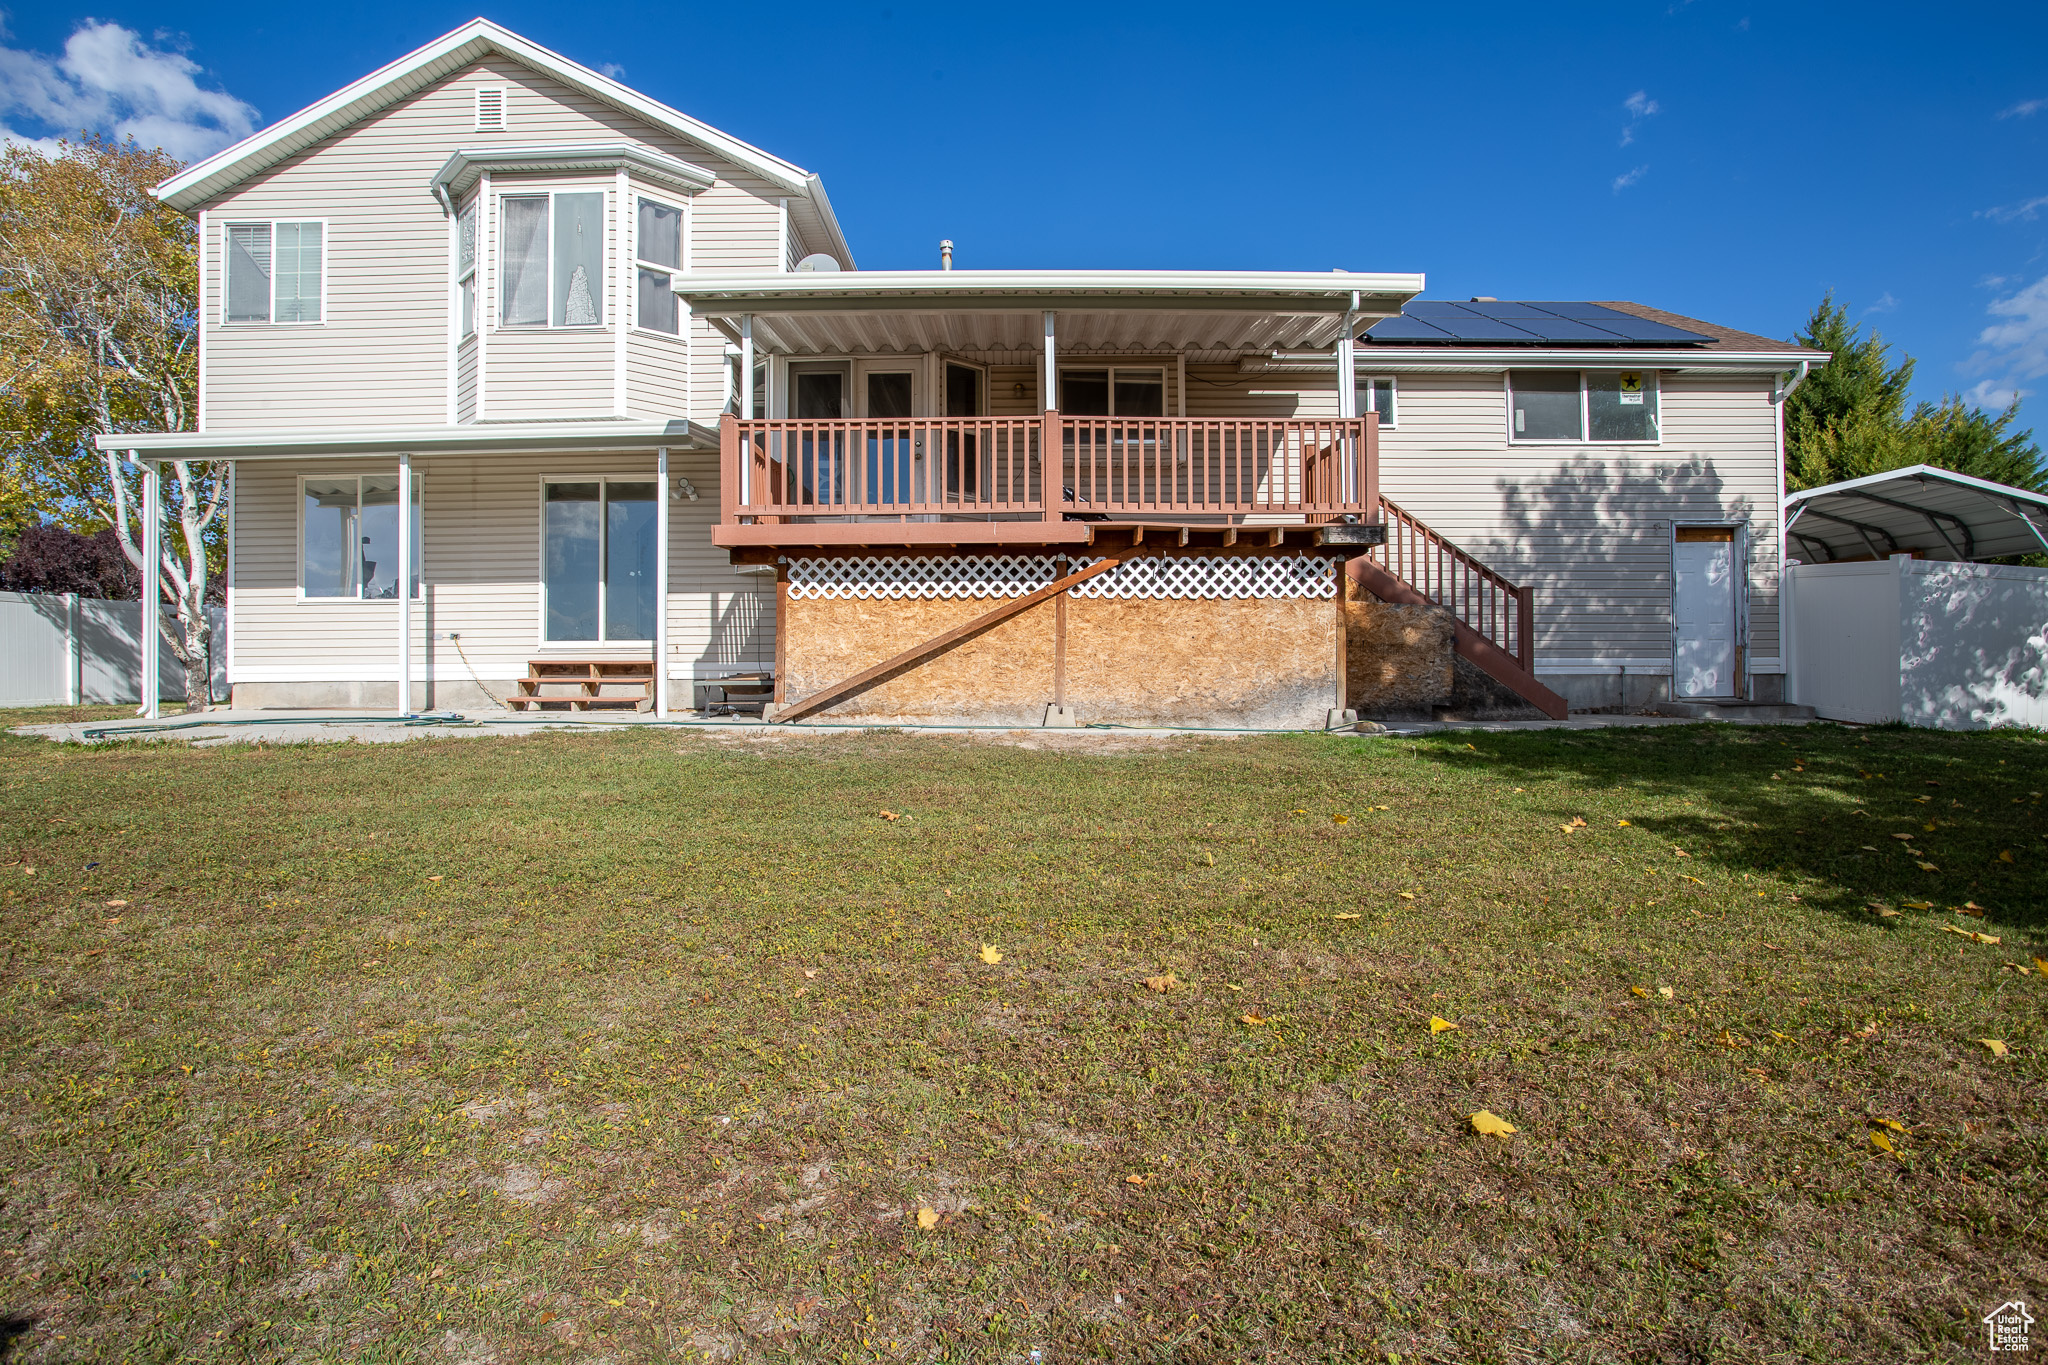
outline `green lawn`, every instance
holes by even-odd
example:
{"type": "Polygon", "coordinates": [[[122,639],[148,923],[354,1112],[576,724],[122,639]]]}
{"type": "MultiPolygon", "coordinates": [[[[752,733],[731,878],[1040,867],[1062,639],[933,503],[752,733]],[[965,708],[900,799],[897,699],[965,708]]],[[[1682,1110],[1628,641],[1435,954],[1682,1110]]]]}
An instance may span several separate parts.
{"type": "Polygon", "coordinates": [[[765,740],[658,731],[360,745],[70,748],[0,736],[6,962],[0,972],[0,1333],[21,1361],[1026,1360],[1580,1361],[1977,1359],[1981,1314],[2048,1290],[2046,1026],[2048,742],[2038,735],[1690,727],[1377,740],[1299,736],[1032,749],[981,740],[861,733],[765,740]],[[1481,1109],[1519,1130],[1503,1139],[1472,1130],[1481,1109]]]}

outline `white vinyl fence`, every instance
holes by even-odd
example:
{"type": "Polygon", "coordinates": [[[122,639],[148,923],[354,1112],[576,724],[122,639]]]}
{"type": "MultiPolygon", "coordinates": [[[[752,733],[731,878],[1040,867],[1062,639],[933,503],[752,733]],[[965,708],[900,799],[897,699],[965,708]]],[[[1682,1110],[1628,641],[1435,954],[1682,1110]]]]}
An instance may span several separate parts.
{"type": "Polygon", "coordinates": [[[1784,573],[1791,650],[1789,699],[1815,707],[1821,718],[1863,723],[1904,722],[1911,725],[1957,730],[2010,726],[2048,728],[2048,569],[1916,560],[1902,554],[1886,560],[1795,565],[1784,573]]]}
{"type": "MultiPolygon", "coordinates": [[[[141,606],[138,601],[112,601],[61,594],[0,592],[0,706],[139,703],[141,606]]],[[[160,698],[184,701],[186,681],[184,667],[168,647],[162,650],[158,682],[160,698]]],[[[215,608],[214,633],[217,654],[224,636],[220,614],[215,608]]],[[[224,669],[214,667],[214,694],[224,693],[224,669]]],[[[171,630],[177,631],[173,608],[162,609],[171,630]]]]}

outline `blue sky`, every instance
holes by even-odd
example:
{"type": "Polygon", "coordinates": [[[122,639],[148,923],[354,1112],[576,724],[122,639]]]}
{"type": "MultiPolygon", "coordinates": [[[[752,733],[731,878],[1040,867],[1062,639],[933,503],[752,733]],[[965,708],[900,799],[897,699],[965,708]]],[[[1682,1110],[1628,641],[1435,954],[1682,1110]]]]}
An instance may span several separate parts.
{"type": "MultiPolygon", "coordinates": [[[[1424,270],[1435,298],[1631,299],[1774,336],[1789,336],[1828,288],[1917,359],[1920,395],[1959,390],[1994,405],[2015,391],[2031,395],[2022,422],[2048,427],[2048,6],[1767,5],[1746,0],[1662,0],[1655,4],[1384,6],[1142,4],[661,6],[626,4],[493,6],[487,17],[823,175],[863,268],[930,266],[948,236],[962,266],[1424,270]]],[[[0,46],[0,120],[15,137],[45,138],[78,124],[134,130],[189,156],[283,116],[469,18],[477,11],[435,3],[176,7],[55,2],[9,12],[0,46]]]]}

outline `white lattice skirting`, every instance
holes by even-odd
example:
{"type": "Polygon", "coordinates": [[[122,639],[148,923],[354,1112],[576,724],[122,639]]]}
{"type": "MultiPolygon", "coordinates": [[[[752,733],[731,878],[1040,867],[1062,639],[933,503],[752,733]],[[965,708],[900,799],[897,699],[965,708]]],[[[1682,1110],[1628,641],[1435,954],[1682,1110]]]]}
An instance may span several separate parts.
{"type": "MultiPolygon", "coordinates": [[[[1022,596],[1052,583],[1055,571],[1052,557],[1016,556],[886,557],[851,559],[798,559],[789,561],[788,594],[793,599],[873,599],[1008,598],[1022,596]]],[[[1296,556],[1157,556],[1131,560],[1072,589],[1075,597],[1139,599],[1335,599],[1337,556],[1300,555],[1296,556]]],[[[1068,561],[1076,570],[1099,561],[1088,557],[1068,561]]]]}

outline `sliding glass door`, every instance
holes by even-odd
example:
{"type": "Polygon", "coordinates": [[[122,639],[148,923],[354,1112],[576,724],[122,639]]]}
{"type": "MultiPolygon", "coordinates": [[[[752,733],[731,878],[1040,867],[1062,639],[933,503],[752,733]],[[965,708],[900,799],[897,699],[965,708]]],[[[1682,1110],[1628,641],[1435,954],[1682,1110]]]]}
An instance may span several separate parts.
{"type": "Polygon", "coordinates": [[[617,642],[653,640],[657,609],[657,519],[659,487],[655,482],[601,477],[589,480],[546,482],[543,494],[543,544],[544,638],[551,642],[617,642]]]}

